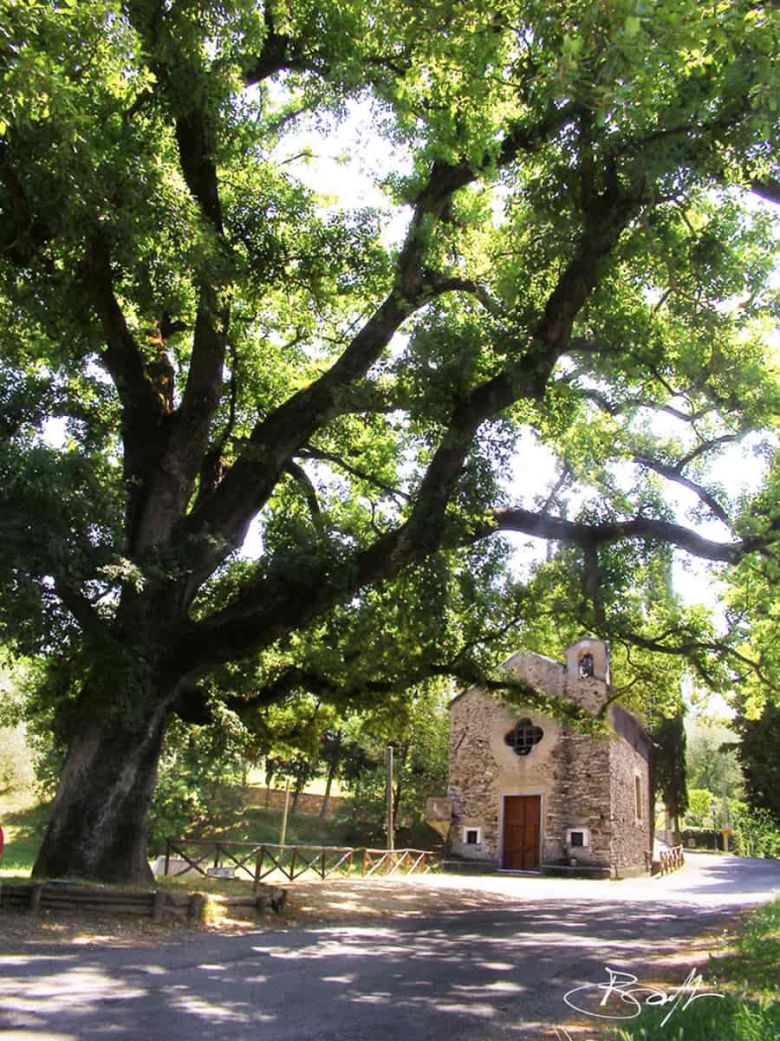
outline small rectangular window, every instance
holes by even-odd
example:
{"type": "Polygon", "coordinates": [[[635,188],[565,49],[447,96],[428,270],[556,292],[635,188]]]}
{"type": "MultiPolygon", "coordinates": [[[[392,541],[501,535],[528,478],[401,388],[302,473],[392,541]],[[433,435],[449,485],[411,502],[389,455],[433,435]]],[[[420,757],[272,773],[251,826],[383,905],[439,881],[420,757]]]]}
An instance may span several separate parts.
{"type": "Polygon", "coordinates": [[[590,832],[588,828],[582,827],[575,827],[573,828],[567,828],[565,834],[565,845],[569,848],[590,848],[590,832]]]}
{"type": "Polygon", "coordinates": [[[479,845],[481,837],[479,828],[464,828],[463,840],[466,845],[479,845]]]}

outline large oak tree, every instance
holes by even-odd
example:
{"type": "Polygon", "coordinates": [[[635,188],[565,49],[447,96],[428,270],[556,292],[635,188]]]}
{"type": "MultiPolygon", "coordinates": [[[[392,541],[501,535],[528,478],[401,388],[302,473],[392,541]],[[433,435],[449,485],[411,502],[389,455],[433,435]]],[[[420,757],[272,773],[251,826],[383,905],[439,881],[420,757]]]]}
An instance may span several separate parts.
{"type": "Polygon", "coordinates": [[[467,673],[482,617],[538,625],[538,598],[500,578],[507,531],[546,539],[566,550],[540,571],[539,596],[567,601],[562,559],[576,560],[586,620],[597,630],[621,632],[636,655],[687,652],[705,675],[725,659],[761,672],[746,629],[719,642],[664,593],[670,546],[746,575],[772,566],[779,519],[771,496],[738,502],[707,478],[707,465],[725,446],[747,437],[760,449],[778,404],[766,335],[777,306],[771,291],[772,227],[763,200],[777,200],[777,11],[747,0],[704,5],[688,0],[541,3],[530,0],[275,2],[5,0],[0,29],[0,293],[3,302],[2,617],[4,638],[53,662],[42,694],[67,755],[36,873],[130,880],[146,877],[145,822],[161,745],[170,717],[204,718],[216,685],[245,714],[299,690],[370,697],[439,672],[467,673]],[[389,211],[350,205],[348,173],[339,200],[324,198],[298,176],[303,131],[326,136],[357,103],[366,117],[362,134],[389,211]],[[666,489],[684,488],[713,533],[683,523],[665,500],[666,489]],[[541,444],[560,465],[546,476],[531,472],[541,444]],[[387,230],[390,209],[406,221],[401,242],[387,230]]]}

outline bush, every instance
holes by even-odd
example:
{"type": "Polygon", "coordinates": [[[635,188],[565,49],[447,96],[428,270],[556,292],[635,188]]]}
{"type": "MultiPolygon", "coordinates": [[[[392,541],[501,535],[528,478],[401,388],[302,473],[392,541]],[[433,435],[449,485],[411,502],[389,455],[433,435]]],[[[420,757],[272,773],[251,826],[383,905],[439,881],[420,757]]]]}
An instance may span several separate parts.
{"type": "Polygon", "coordinates": [[[713,824],[713,813],[712,808],[713,804],[717,805],[717,801],[712,792],[707,789],[690,788],[688,792],[688,808],[685,814],[685,824],[692,828],[711,828],[713,824]]]}
{"type": "Polygon", "coordinates": [[[739,856],[780,858],[780,831],[775,824],[773,816],[766,808],[750,808],[743,804],[732,811],[733,849],[739,856]]]}
{"type": "Polygon", "coordinates": [[[723,850],[723,838],[720,830],[709,828],[685,828],[681,834],[683,845],[687,848],[700,849],[719,850],[723,850]]]}

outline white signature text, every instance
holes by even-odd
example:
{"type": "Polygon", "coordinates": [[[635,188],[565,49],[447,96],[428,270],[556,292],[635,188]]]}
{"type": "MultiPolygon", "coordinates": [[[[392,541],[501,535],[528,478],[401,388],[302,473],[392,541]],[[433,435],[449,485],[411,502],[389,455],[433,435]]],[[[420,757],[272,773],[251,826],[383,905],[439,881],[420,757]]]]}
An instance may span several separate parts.
{"type": "Polygon", "coordinates": [[[569,990],[564,996],[565,1003],[572,1009],[593,1018],[612,1020],[628,1020],[637,1017],[644,1007],[661,1007],[668,1008],[660,1025],[665,1026],[677,1011],[687,1008],[696,1000],[703,998],[724,998],[723,994],[702,989],[704,981],[696,969],[692,969],[683,983],[679,986],[666,989],[657,985],[640,984],[637,976],[631,973],[604,966],[607,976],[605,981],[598,983],[588,983],[569,990]]]}

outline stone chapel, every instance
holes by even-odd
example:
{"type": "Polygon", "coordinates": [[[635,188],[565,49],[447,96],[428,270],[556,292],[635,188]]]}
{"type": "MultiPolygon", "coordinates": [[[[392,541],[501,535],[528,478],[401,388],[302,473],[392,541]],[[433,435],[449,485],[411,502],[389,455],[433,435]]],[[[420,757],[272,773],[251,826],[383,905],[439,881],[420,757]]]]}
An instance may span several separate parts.
{"type": "MultiPolygon", "coordinates": [[[[650,741],[634,715],[613,701],[606,710],[611,732],[608,737],[596,737],[576,731],[572,726],[529,707],[508,706],[478,687],[472,687],[452,700],[448,799],[450,856],[506,870],[542,870],[564,874],[576,872],[603,877],[619,877],[647,873],[651,867],[651,832],[649,790],[650,741]]],[[[610,697],[609,652],[604,641],[583,637],[567,649],[565,664],[532,652],[517,652],[502,665],[536,689],[558,698],[571,699],[595,714],[610,697]]]]}

